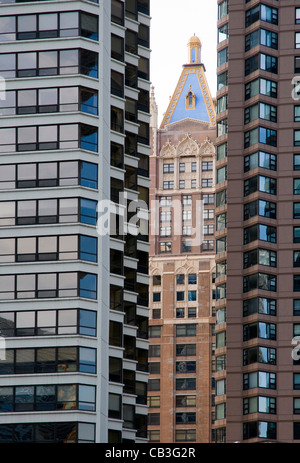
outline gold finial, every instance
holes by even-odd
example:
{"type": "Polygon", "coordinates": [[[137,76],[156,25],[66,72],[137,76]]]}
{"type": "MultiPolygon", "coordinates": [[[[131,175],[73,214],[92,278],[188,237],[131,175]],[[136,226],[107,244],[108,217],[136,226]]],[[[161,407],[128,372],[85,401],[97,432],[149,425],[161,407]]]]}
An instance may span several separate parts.
{"type": "Polygon", "coordinates": [[[195,35],[191,37],[188,42],[188,63],[191,64],[200,64],[201,62],[201,49],[202,45],[200,39],[194,34],[195,35]]]}

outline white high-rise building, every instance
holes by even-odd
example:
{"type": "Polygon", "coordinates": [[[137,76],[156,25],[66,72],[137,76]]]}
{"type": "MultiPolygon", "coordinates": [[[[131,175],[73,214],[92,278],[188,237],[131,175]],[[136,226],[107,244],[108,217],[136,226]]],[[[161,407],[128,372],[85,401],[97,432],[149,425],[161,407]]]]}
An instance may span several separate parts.
{"type": "Polygon", "coordinates": [[[148,202],[149,112],[149,29],[150,25],[149,0],[36,1],[2,0],[0,4],[0,169],[0,324],[1,346],[0,371],[0,443],[29,442],[39,443],[82,442],[144,442],[146,438],[147,393],[148,243],[147,231],[135,236],[126,232],[119,219],[116,232],[97,227],[104,200],[119,204],[119,194],[124,193],[129,203],[138,199],[148,202]]]}

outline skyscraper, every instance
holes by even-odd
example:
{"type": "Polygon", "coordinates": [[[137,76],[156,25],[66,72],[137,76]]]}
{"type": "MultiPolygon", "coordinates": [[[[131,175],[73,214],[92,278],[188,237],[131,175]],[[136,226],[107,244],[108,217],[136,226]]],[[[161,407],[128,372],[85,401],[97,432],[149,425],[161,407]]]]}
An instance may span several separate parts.
{"type": "Polygon", "coordinates": [[[299,72],[299,5],[293,0],[275,1],[219,0],[218,34],[217,151],[216,220],[222,220],[226,227],[216,234],[216,292],[217,296],[216,307],[215,416],[213,440],[217,442],[248,442],[261,441],[296,442],[300,439],[299,400],[299,360],[294,337],[299,334],[299,202],[298,197],[299,171],[299,96],[296,77],[299,72]]]}
{"type": "Polygon", "coordinates": [[[119,219],[115,231],[96,224],[105,204],[114,203],[118,218],[121,193],[129,203],[141,196],[147,203],[149,142],[149,0],[127,1],[116,0],[70,1],[24,1],[2,0],[0,8],[0,74],[1,78],[0,125],[0,262],[0,330],[2,344],[0,366],[0,442],[124,442],[144,441],[146,433],[147,342],[143,331],[147,321],[147,270],[148,242],[147,231],[137,236],[127,233],[119,219]]]}
{"type": "Polygon", "coordinates": [[[150,199],[151,219],[149,272],[150,276],[149,365],[148,403],[149,407],[148,434],[150,442],[209,442],[211,425],[210,420],[211,393],[210,382],[212,350],[214,286],[214,235],[215,179],[214,175],[215,159],[215,107],[205,75],[205,67],[201,60],[201,43],[198,37],[192,36],[188,42],[188,59],[184,65],[177,85],[159,128],[157,124],[157,109],[153,90],[151,101],[151,143],[150,174],[151,178],[150,199]]]}

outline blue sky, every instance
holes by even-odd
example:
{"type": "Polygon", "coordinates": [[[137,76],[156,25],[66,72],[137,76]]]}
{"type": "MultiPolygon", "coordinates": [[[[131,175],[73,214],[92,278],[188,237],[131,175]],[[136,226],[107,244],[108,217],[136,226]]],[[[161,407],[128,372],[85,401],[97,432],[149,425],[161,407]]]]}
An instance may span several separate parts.
{"type": "Polygon", "coordinates": [[[216,58],[217,36],[217,0],[151,0],[151,48],[152,52],[151,57],[151,80],[152,84],[155,88],[155,93],[159,111],[159,125],[168,106],[169,98],[173,94],[182,70],[182,65],[186,64],[188,55],[187,48],[187,43],[190,37],[195,34],[199,37],[202,43],[202,61],[205,65],[206,69],[206,76],[213,98],[216,93],[216,69],[217,65],[216,58]]]}

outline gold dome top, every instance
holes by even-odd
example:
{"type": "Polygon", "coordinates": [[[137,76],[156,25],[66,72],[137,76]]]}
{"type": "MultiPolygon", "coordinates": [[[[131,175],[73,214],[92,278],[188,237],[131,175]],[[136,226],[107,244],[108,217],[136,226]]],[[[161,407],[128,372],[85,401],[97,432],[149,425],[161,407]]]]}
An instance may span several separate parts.
{"type": "Polygon", "coordinates": [[[199,36],[198,38],[195,34],[194,36],[192,36],[189,40],[188,44],[191,45],[191,44],[196,45],[200,45],[201,47],[201,42],[199,38],[199,36]]]}

